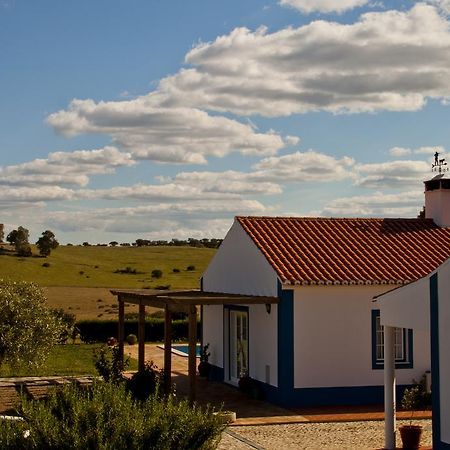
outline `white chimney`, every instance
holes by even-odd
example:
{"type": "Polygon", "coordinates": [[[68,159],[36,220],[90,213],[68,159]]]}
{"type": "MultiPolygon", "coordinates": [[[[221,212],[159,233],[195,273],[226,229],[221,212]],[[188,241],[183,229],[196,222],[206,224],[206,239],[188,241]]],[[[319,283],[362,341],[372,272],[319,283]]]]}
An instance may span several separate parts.
{"type": "Polygon", "coordinates": [[[433,219],[436,224],[440,227],[450,227],[450,179],[444,178],[444,174],[440,174],[429,180],[424,182],[425,186],[425,218],[433,219]]]}

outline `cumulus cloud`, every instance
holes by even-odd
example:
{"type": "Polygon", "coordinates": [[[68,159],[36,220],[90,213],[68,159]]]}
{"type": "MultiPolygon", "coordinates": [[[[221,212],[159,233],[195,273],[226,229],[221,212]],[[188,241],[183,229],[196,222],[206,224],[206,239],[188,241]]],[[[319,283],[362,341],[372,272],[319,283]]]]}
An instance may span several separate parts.
{"type": "Polygon", "coordinates": [[[284,6],[288,6],[307,14],[315,12],[329,13],[334,12],[342,13],[342,12],[362,6],[368,3],[368,0],[280,0],[280,4],[284,6]]]}
{"type": "Polygon", "coordinates": [[[222,157],[232,152],[239,152],[245,155],[272,155],[286,145],[291,145],[297,142],[293,137],[289,136],[285,143],[282,137],[274,132],[258,133],[252,125],[243,123],[221,116],[213,116],[202,110],[178,106],[159,106],[156,97],[146,96],[128,101],[95,102],[91,100],[73,100],[67,109],[51,114],[46,120],[57,132],[69,137],[83,133],[104,133],[113,137],[115,144],[124,148],[137,159],[146,159],[164,163],[205,164],[207,156],[222,157]]]}
{"type": "Polygon", "coordinates": [[[232,216],[239,214],[262,214],[268,210],[260,203],[253,200],[234,199],[219,203],[212,201],[189,202],[128,207],[87,209],[79,211],[53,211],[48,213],[45,219],[54,228],[66,232],[77,232],[98,231],[106,233],[117,233],[124,234],[136,232],[143,233],[147,238],[156,239],[161,239],[196,237],[217,237],[224,236],[232,221],[232,216]]]}
{"type": "Polygon", "coordinates": [[[256,179],[268,181],[276,181],[280,182],[293,181],[301,182],[306,181],[336,181],[353,178],[352,168],[356,162],[352,158],[346,157],[339,159],[332,156],[311,150],[304,152],[297,152],[281,156],[265,158],[253,166],[254,172],[249,174],[250,179],[256,179]]]}
{"type": "Polygon", "coordinates": [[[426,178],[430,176],[430,166],[426,161],[403,160],[399,160],[389,162],[365,164],[358,164],[355,168],[358,175],[356,185],[368,188],[382,189],[391,188],[403,188],[409,186],[413,187],[417,185],[426,178]]]}
{"type": "Polygon", "coordinates": [[[218,111],[228,111],[242,115],[261,115],[271,117],[322,110],[334,113],[350,112],[399,111],[413,111],[422,108],[430,97],[446,101],[450,95],[450,33],[448,21],[435,7],[419,2],[411,10],[374,12],[364,13],[354,24],[342,24],[330,21],[318,20],[297,28],[286,28],[270,34],[264,26],[253,32],[245,28],[236,28],[230,34],[221,36],[214,41],[196,45],[186,56],[186,63],[191,66],[161,81],[156,91],[149,94],[148,99],[160,105],[171,106],[181,105],[218,111]]]}
{"type": "Polygon", "coordinates": [[[71,152],[56,152],[50,153],[46,159],[38,159],[20,164],[3,167],[0,167],[0,185],[34,186],[51,185],[72,185],[85,186],[88,184],[90,175],[113,173],[117,167],[126,166],[131,166],[135,163],[130,153],[120,152],[117,148],[108,146],[101,149],[93,150],[79,150],[71,152]]]}
{"type": "Polygon", "coordinates": [[[440,10],[446,14],[450,14],[450,0],[427,0],[427,3],[437,6],[440,10]]]}
{"type": "Polygon", "coordinates": [[[391,156],[398,157],[408,156],[413,154],[420,155],[434,155],[437,151],[440,155],[444,155],[446,152],[445,148],[441,146],[424,146],[414,149],[402,147],[394,147],[389,150],[389,153],[391,156]]]}
{"type": "Polygon", "coordinates": [[[317,214],[327,216],[362,217],[416,217],[423,206],[423,192],[418,190],[414,190],[393,194],[386,194],[379,191],[369,195],[355,196],[335,199],[327,203],[321,211],[312,212],[313,215],[317,214]]]}

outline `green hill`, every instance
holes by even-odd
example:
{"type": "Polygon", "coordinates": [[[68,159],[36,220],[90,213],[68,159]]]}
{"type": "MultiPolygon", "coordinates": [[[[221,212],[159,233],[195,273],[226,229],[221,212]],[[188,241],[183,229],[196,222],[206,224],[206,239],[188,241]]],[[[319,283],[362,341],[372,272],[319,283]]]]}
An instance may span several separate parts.
{"type": "MultiPolygon", "coordinates": [[[[187,247],[105,247],[59,246],[47,259],[35,255],[31,257],[18,257],[14,254],[5,250],[0,254],[0,271],[1,277],[7,279],[32,281],[42,286],[66,286],[89,287],[124,288],[153,288],[170,285],[170,289],[189,288],[199,288],[199,280],[207,265],[216,251],[215,249],[187,247]],[[156,269],[162,270],[162,278],[152,278],[152,272],[156,269]],[[187,266],[194,266],[195,270],[187,270],[187,266]],[[128,271],[132,273],[119,273],[128,271]],[[178,269],[179,273],[172,270],[178,269]]],[[[33,253],[37,254],[37,250],[33,247],[33,253]]]]}

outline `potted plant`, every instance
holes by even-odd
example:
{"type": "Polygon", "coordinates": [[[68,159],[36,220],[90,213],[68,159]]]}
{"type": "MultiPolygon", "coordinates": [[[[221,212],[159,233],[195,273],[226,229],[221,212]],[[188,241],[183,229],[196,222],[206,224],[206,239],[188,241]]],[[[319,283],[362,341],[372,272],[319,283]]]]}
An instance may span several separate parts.
{"type": "Polygon", "coordinates": [[[198,370],[201,377],[208,377],[211,370],[211,366],[209,362],[209,360],[210,352],[208,351],[210,343],[208,343],[202,347],[200,351],[200,362],[198,366],[198,370]]]}
{"type": "Polygon", "coordinates": [[[399,428],[404,450],[405,449],[419,449],[421,436],[423,429],[422,425],[412,425],[413,412],[418,409],[423,402],[421,386],[417,385],[405,390],[401,401],[401,405],[404,410],[411,411],[410,422],[408,425],[403,425],[399,428]]]}

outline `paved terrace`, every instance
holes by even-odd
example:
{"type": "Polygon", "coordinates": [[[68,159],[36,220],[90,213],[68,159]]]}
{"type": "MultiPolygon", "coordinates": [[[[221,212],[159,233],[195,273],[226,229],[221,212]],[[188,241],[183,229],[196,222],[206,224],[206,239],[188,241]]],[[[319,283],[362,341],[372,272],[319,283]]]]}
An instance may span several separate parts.
{"type": "MultiPolygon", "coordinates": [[[[236,411],[238,420],[227,430],[218,450],[261,449],[338,449],[375,448],[383,443],[383,405],[347,408],[337,407],[299,409],[295,410],[278,407],[266,402],[252,399],[243,394],[239,390],[221,383],[197,378],[197,402],[201,405],[210,404],[217,408],[236,411]],[[362,447],[355,442],[365,442],[368,447],[362,447]]],[[[92,382],[92,377],[88,376],[81,377],[51,377],[39,378],[35,377],[0,379],[0,414],[13,412],[14,405],[18,400],[20,391],[24,390],[31,398],[42,398],[50,387],[69,382],[75,382],[82,386],[92,382]]],[[[172,374],[178,395],[187,397],[189,388],[188,371],[188,358],[172,354],[172,374]]],[[[153,344],[145,344],[145,360],[153,360],[158,367],[163,367],[164,351],[153,344]]],[[[425,427],[423,443],[431,446],[430,411],[414,412],[414,421],[421,419],[425,427]]],[[[125,346],[125,354],[137,358],[138,346],[125,346]]],[[[410,417],[408,412],[398,412],[398,419],[410,417]]]]}

